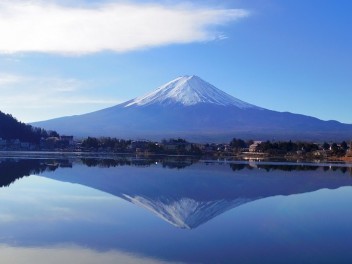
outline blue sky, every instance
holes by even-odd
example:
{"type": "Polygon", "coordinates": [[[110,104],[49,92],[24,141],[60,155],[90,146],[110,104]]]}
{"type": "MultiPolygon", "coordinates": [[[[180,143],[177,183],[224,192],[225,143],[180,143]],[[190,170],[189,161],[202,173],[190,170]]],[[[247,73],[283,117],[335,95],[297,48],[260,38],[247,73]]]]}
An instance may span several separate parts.
{"type": "Polygon", "coordinates": [[[324,120],[332,119],[352,124],[352,105],[350,101],[352,94],[352,17],[350,13],[352,2],[347,0],[295,0],[151,1],[90,1],[86,0],[72,1],[11,1],[5,0],[0,3],[0,89],[1,111],[11,113],[21,121],[30,122],[68,115],[85,113],[107,107],[144,94],[181,75],[197,75],[235,97],[256,105],[278,111],[287,111],[314,116],[324,120]]]}

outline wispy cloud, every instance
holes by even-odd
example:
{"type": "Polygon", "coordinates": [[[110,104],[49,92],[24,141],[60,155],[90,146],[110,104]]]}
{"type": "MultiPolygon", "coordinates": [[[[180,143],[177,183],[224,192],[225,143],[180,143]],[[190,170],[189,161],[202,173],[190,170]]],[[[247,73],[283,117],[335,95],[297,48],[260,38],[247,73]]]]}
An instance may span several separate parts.
{"type": "Polygon", "coordinates": [[[20,76],[9,74],[0,74],[0,88],[4,86],[20,82],[22,78],[20,76]]]}
{"type": "Polygon", "coordinates": [[[11,113],[21,121],[37,121],[57,117],[63,115],[81,114],[87,112],[114,105],[120,102],[109,97],[99,96],[94,92],[95,87],[91,87],[89,81],[83,82],[74,78],[52,77],[40,77],[10,74],[2,74],[0,77],[0,92],[1,110],[7,113],[11,113]]]}
{"type": "Polygon", "coordinates": [[[0,53],[37,52],[67,54],[85,54],[108,50],[118,52],[123,52],[168,44],[197,42],[225,38],[222,33],[217,32],[216,27],[234,21],[247,17],[250,12],[242,9],[215,9],[211,7],[201,7],[189,4],[176,5],[158,4],[144,4],[129,2],[112,2],[96,5],[65,6],[54,1],[35,1],[3,0],[0,4],[0,53]]]}

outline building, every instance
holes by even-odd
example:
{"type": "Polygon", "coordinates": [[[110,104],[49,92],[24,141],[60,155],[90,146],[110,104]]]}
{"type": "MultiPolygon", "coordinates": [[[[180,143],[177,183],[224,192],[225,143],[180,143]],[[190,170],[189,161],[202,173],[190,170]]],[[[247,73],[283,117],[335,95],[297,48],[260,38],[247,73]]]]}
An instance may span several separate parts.
{"type": "Polygon", "coordinates": [[[62,135],[61,137],[60,135],[60,139],[63,143],[67,143],[69,146],[73,146],[74,145],[74,141],[73,136],[68,136],[62,135]]]}
{"type": "Polygon", "coordinates": [[[352,140],[349,145],[349,150],[348,148],[347,155],[348,157],[352,157],[352,140]]]}
{"type": "Polygon", "coordinates": [[[135,141],[132,141],[130,147],[129,145],[129,149],[130,149],[134,152],[144,152],[147,148],[148,150],[148,147],[151,143],[151,141],[145,140],[139,140],[135,141]]]}
{"type": "Polygon", "coordinates": [[[7,140],[5,140],[1,138],[0,139],[0,146],[1,148],[6,147],[7,143],[7,140]]]}
{"type": "Polygon", "coordinates": [[[21,149],[29,150],[30,148],[30,143],[26,142],[21,142],[20,145],[21,149]]]}
{"type": "Polygon", "coordinates": [[[261,141],[254,141],[254,143],[249,146],[249,152],[257,152],[257,149],[258,145],[259,145],[263,142],[261,141]]]}
{"type": "Polygon", "coordinates": [[[167,151],[190,151],[192,148],[192,144],[191,144],[187,142],[183,142],[171,140],[169,141],[163,141],[162,143],[162,147],[167,151]]]}

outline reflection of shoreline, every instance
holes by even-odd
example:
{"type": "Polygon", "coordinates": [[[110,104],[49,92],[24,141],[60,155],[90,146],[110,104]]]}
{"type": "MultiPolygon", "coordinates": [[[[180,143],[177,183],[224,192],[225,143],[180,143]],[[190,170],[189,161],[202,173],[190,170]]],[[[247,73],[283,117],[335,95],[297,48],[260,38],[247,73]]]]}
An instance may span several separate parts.
{"type": "Polygon", "coordinates": [[[77,158],[102,159],[117,159],[122,157],[136,159],[147,160],[149,159],[160,160],[168,158],[201,160],[220,161],[232,162],[243,161],[275,162],[294,163],[298,162],[303,163],[321,164],[328,163],[345,163],[346,166],[352,166],[352,156],[321,158],[323,159],[315,158],[310,158],[302,159],[302,157],[279,155],[272,155],[265,153],[243,153],[235,155],[226,156],[220,155],[180,155],[158,154],[150,154],[146,155],[131,153],[94,152],[78,152],[40,151],[0,151],[0,158],[21,158],[26,159],[30,158],[47,159],[55,159],[60,158],[73,159],[77,158]]]}
{"type": "MultiPolygon", "coordinates": [[[[18,160],[10,159],[0,160],[0,187],[7,187],[18,179],[26,176],[30,176],[32,174],[40,174],[46,170],[50,170],[50,166],[45,165],[39,160],[32,160],[34,159],[26,160],[22,159],[18,160]]],[[[51,170],[55,170],[57,168],[52,167],[51,170]]]]}
{"type": "Polygon", "coordinates": [[[227,165],[234,171],[239,171],[245,169],[254,170],[252,169],[262,170],[267,172],[276,170],[287,171],[314,171],[321,167],[323,171],[340,171],[343,173],[349,172],[352,176],[352,164],[339,162],[325,163],[282,162],[271,162],[254,160],[242,161],[220,160],[201,160],[191,157],[169,156],[150,158],[140,158],[133,156],[117,156],[113,158],[97,157],[68,157],[62,156],[54,158],[50,157],[43,158],[42,156],[37,156],[28,158],[24,157],[0,158],[0,186],[7,186],[17,178],[33,174],[37,174],[44,171],[53,171],[59,168],[71,168],[76,164],[80,164],[89,167],[97,167],[106,168],[124,166],[146,167],[160,165],[164,168],[173,169],[183,169],[197,163],[227,165]]]}
{"type": "Polygon", "coordinates": [[[154,165],[161,164],[164,168],[175,169],[183,169],[199,161],[190,158],[184,159],[177,158],[159,159],[142,159],[127,157],[122,157],[118,159],[94,158],[69,158],[63,157],[51,158],[33,157],[29,158],[21,157],[14,157],[8,158],[0,157],[0,187],[6,187],[22,177],[29,176],[33,174],[38,175],[46,171],[54,171],[60,168],[71,168],[75,165],[81,164],[90,167],[97,167],[106,168],[124,166],[147,167],[154,165]]]}
{"type": "Polygon", "coordinates": [[[345,174],[348,170],[352,176],[352,166],[345,166],[350,164],[336,163],[305,163],[283,162],[277,162],[253,161],[243,162],[239,161],[235,162],[227,161],[205,161],[192,159],[183,157],[163,157],[165,158],[153,159],[129,159],[125,158],[119,159],[105,159],[83,158],[79,159],[83,164],[89,167],[106,167],[104,168],[123,166],[146,166],[144,167],[160,164],[165,168],[175,169],[183,169],[196,163],[215,164],[228,164],[233,171],[238,171],[244,169],[259,169],[267,171],[267,172],[275,170],[288,171],[314,171],[322,167],[324,171],[340,171],[345,174]]]}
{"type": "Polygon", "coordinates": [[[247,169],[261,169],[267,171],[267,172],[272,171],[278,170],[283,171],[315,171],[319,169],[320,167],[324,171],[340,171],[343,173],[349,172],[352,176],[352,168],[350,165],[349,167],[335,164],[313,164],[315,163],[309,164],[304,164],[286,163],[282,164],[276,163],[272,164],[256,162],[250,162],[247,164],[230,164],[231,169],[234,171],[238,171],[246,168],[247,169]]]}
{"type": "Polygon", "coordinates": [[[132,157],[126,157],[111,159],[113,158],[107,159],[85,158],[78,159],[84,164],[89,167],[103,167],[105,168],[123,166],[129,166],[146,167],[161,164],[163,168],[176,169],[182,169],[200,161],[192,158],[180,157],[173,157],[169,156],[162,158],[157,158],[143,159],[132,157]]]}

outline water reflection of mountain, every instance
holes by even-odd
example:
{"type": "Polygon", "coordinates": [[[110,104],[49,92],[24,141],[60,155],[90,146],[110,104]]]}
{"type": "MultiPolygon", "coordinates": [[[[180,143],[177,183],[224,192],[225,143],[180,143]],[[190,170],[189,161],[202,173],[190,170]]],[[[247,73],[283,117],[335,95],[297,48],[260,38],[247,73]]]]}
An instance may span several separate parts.
{"type": "Polygon", "coordinates": [[[33,174],[39,174],[60,181],[76,183],[109,193],[147,209],[164,220],[177,227],[190,229],[195,228],[230,209],[258,199],[280,195],[289,195],[314,191],[325,188],[331,189],[352,185],[352,179],[348,170],[351,172],[351,168],[340,166],[317,166],[309,164],[263,164],[233,163],[229,164],[209,162],[198,163],[190,158],[151,159],[119,158],[121,159],[77,159],[73,161],[62,159],[57,160],[41,159],[25,160],[5,159],[0,161],[0,187],[8,186],[17,179],[33,174]],[[71,168],[68,170],[60,170],[63,168],[71,168]]]}
{"type": "Polygon", "coordinates": [[[332,189],[352,185],[352,179],[348,173],[343,173],[344,170],[334,171],[327,167],[310,166],[305,165],[299,169],[290,170],[286,167],[270,168],[266,165],[262,168],[249,167],[245,164],[232,164],[231,167],[223,163],[197,163],[182,170],[165,169],[162,165],[153,163],[155,165],[146,167],[136,166],[130,166],[90,168],[81,164],[73,167],[71,172],[63,174],[59,170],[52,174],[42,173],[47,177],[61,181],[80,184],[112,194],[133,203],[150,211],[164,220],[177,227],[190,229],[194,228],[231,209],[255,200],[280,195],[289,195],[310,192],[325,188],[332,189]]]}

